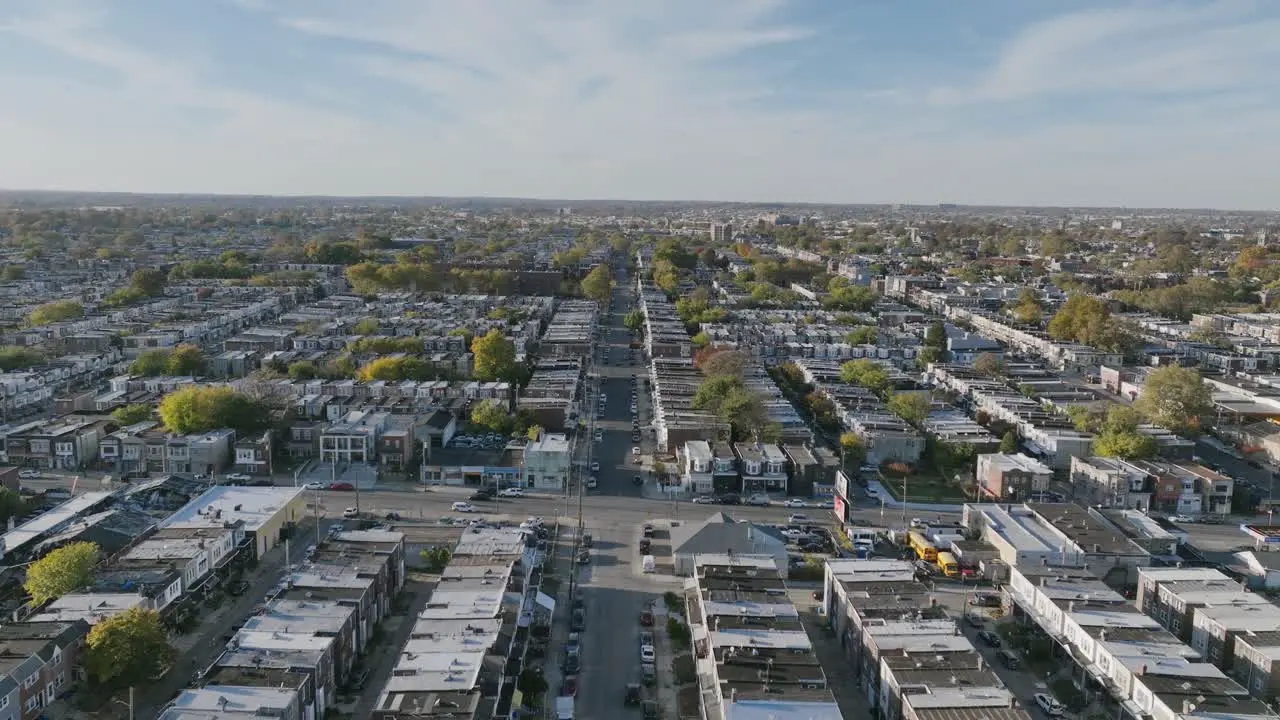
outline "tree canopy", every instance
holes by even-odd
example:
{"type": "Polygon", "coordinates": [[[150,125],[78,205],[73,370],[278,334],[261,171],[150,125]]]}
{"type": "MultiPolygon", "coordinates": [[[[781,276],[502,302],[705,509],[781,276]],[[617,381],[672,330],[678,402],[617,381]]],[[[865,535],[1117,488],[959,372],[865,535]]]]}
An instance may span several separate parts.
{"type": "Polygon", "coordinates": [[[71,300],[59,300],[37,306],[28,316],[27,322],[31,327],[84,317],[84,309],[81,303],[71,300]]]}
{"type": "Polygon", "coordinates": [[[1210,412],[1212,408],[1211,392],[1197,370],[1176,366],[1165,366],[1149,373],[1133,406],[1154,423],[1178,433],[1189,434],[1199,431],[1202,416],[1210,412]]]}
{"type": "Polygon", "coordinates": [[[103,687],[117,689],[146,683],[168,668],[177,655],[155,610],[134,607],[99,622],[92,627],[86,639],[85,666],[94,682],[103,687]]]}
{"type": "Polygon", "coordinates": [[[514,419],[506,407],[497,400],[487,399],[476,403],[471,409],[470,420],[471,424],[503,435],[510,433],[514,424],[514,419]]]}
{"type": "Polygon", "coordinates": [[[638,332],[644,327],[644,313],[639,310],[630,310],[624,317],[624,326],[634,332],[638,332]]]}
{"type": "Polygon", "coordinates": [[[19,517],[25,514],[29,509],[27,501],[17,492],[9,488],[0,486],[0,523],[6,523],[10,518],[19,517]]]}
{"type": "Polygon", "coordinates": [[[614,284],[611,274],[607,266],[601,264],[594,267],[581,281],[581,288],[586,297],[597,302],[607,301],[611,296],[614,284]]]}
{"type": "Polygon", "coordinates": [[[436,370],[433,364],[421,358],[413,356],[395,356],[378,358],[362,366],[357,372],[357,379],[368,382],[377,380],[388,381],[417,380],[425,380],[430,379],[436,375],[436,370]]]}
{"type": "Polygon", "coordinates": [[[92,582],[93,571],[99,560],[99,547],[93,542],[77,542],[55,549],[28,566],[23,588],[31,595],[31,606],[36,607],[68,593],[88,586],[92,582]]]}
{"type": "Polygon", "coordinates": [[[1007,370],[1004,361],[998,356],[992,353],[981,353],[976,358],[973,366],[975,371],[989,377],[1003,377],[1007,370]]]}
{"type": "Polygon", "coordinates": [[[142,404],[132,404],[121,407],[115,409],[111,412],[112,418],[123,426],[133,425],[148,420],[153,416],[154,410],[150,405],[142,404]]]}
{"type": "Polygon", "coordinates": [[[1105,351],[1129,354],[1135,349],[1138,335],[1132,328],[1114,318],[1102,300],[1089,295],[1077,294],[1067,300],[1049,322],[1047,329],[1050,336],[1058,340],[1082,343],[1105,351]]]}
{"type": "Polygon", "coordinates": [[[886,403],[889,410],[913,426],[917,426],[927,418],[930,412],[932,403],[927,393],[921,392],[903,392],[893,394],[886,403]]]}
{"type": "Polygon", "coordinates": [[[841,365],[841,378],[844,382],[861,386],[877,394],[885,392],[890,387],[890,379],[888,373],[881,364],[869,359],[859,359],[847,361],[841,365]]]}
{"type": "Polygon", "coordinates": [[[189,386],[174,391],[164,396],[159,406],[159,414],[166,427],[172,432],[185,434],[223,428],[231,428],[242,434],[249,434],[260,431],[268,425],[269,417],[267,409],[258,400],[228,387],[212,386],[189,386]]]}
{"type": "Polygon", "coordinates": [[[485,381],[504,380],[513,380],[517,373],[514,343],[507,339],[503,333],[496,328],[490,330],[483,336],[475,338],[470,346],[473,354],[473,374],[476,379],[485,381]]]}
{"type": "Polygon", "coordinates": [[[0,351],[0,371],[10,371],[29,368],[39,364],[44,361],[44,355],[35,349],[18,346],[1,346],[0,351]]]}

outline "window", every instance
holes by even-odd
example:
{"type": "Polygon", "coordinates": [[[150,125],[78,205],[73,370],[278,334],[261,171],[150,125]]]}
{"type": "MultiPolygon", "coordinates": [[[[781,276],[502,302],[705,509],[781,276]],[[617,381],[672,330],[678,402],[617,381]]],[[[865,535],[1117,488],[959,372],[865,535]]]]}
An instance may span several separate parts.
{"type": "Polygon", "coordinates": [[[35,695],[28,699],[24,706],[26,712],[32,712],[38,708],[41,696],[39,695],[35,695]]]}
{"type": "Polygon", "coordinates": [[[756,475],[760,474],[760,463],[750,462],[746,464],[746,473],[749,475],[756,475]]]}
{"type": "Polygon", "coordinates": [[[9,697],[10,696],[6,695],[0,698],[0,709],[4,709],[8,707],[9,703],[9,697]]]}
{"type": "Polygon", "coordinates": [[[33,673],[24,680],[23,684],[25,688],[30,688],[38,681],[39,677],[39,673],[33,673]]]}

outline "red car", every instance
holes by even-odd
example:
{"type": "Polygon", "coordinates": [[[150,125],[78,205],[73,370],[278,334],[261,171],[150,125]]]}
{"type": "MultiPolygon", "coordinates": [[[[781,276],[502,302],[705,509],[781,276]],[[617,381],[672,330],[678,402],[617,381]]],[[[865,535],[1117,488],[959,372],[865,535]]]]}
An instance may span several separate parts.
{"type": "Polygon", "coordinates": [[[352,491],[356,488],[350,483],[340,482],[342,483],[333,483],[329,485],[327,489],[331,491],[352,491]]]}
{"type": "Polygon", "coordinates": [[[654,625],[654,617],[652,612],[644,611],[639,615],[639,621],[641,626],[650,627],[654,625]]]}
{"type": "Polygon", "coordinates": [[[575,678],[568,678],[563,681],[560,690],[560,696],[576,696],[577,690],[577,682],[575,678]]]}

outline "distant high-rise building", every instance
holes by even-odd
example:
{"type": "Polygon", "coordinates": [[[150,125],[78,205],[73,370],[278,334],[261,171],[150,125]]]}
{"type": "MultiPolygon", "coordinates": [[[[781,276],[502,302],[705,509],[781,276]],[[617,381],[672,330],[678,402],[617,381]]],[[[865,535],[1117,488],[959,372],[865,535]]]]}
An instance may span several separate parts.
{"type": "Polygon", "coordinates": [[[728,223],[712,223],[710,227],[710,234],[712,243],[729,243],[732,239],[732,226],[728,223]]]}

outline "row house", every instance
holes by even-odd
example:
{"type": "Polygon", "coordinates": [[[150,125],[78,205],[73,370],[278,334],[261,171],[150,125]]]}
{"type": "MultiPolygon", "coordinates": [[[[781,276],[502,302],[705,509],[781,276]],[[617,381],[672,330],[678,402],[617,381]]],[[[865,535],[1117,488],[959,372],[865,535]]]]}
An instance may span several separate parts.
{"type": "MultiPolygon", "coordinates": [[[[181,583],[181,595],[190,596],[195,594],[214,576],[215,570],[225,567],[232,560],[245,538],[244,522],[231,520],[219,526],[199,527],[164,527],[129,550],[110,566],[116,569],[127,569],[131,567],[152,567],[167,564],[178,572],[181,583]]],[[[161,611],[161,605],[153,608],[161,611]]]]}
{"type": "Polygon", "coordinates": [[[5,453],[7,461],[15,465],[43,469],[80,470],[87,467],[94,462],[98,454],[99,444],[109,423],[105,421],[75,420],[66,420],[39,423],[22,430],[11,432],[5,437],[5,453]]]}
{"type": "Polygon", "coordinates": [[[195,474],[209,476],[224,470],[232,463],[235,432],[230,429],[221,429],[186,435],[169,434],[158,429],[158,423],[148,421],[122,429],[104,437],[98,447],[98,458],[103,465],[123,476],[153,472],[195,474]]]}
{"type": "Polygon", "coordinates": [[[33,720],[42,716],[41,709],[52,704],[77,679],[78,665],[89,625],[82,620],[61,622],[23,622],[7,623],[0,627],[0,718],[16,720],[33,720]]]}
{"type": "Polygon", "coordinates": [[[1030,499],[1035,494],[1047,491],[1052,477],[1052,470],[1039,461],[1022,454],[989,453],[977,455],[976,476],[978,486],[985,495],[999,502],[1030,499]]]}
{"type": "Polygon", "coordinates": [[[48,383],[41,374],[30,372],[0,372],[0,418],[31,413],[52,403],[56,393],[56,388],[48,383]]]}

